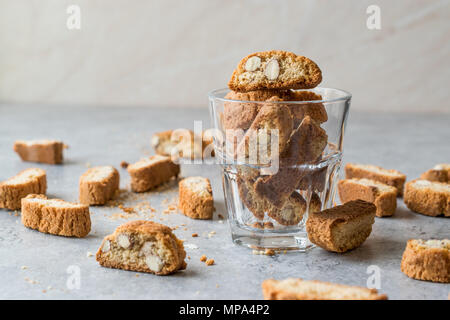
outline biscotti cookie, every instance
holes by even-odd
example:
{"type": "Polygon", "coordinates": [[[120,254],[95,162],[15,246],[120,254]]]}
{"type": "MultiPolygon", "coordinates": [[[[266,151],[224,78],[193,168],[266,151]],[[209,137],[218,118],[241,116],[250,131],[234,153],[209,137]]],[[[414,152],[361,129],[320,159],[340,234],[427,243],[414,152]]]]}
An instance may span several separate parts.
{"type": "Polygon", "coordinates": [[[203,152],[208,145],[212,143],[212,136],[203,131],[201,137],[199,135],[195,135],[192,130],[184,129],[177,129],[175,130],[170,130],[153,134],[151,141],[152,146],[157,154],[160,155],[178,158],[201,159],[203,156],[203,152]]]}
{"type": "Polygon", "coordinates": [[[307,233],[310,241],[324,249],[330,251],[342,253],[360,246],[367,238],[371,233],[376,211],[376,208],[374,204],[361,200],[349,201],[343,205],[338,206],[318,212],[314,212],[310,214],[306,224],[307,233]]]}
{"type": "Polygon", "coordinates": [[[180,171],[180,166],[172,162],[169,157],[158,155],[156,155],[149,158],[146,158],[128,166],[127,170],[131,178],[131,189],[135,192],[145,192],[168,181],[173,177],[177,177],[180,171]]]}
{"type": "Polygon", "coordinates": [[[365,178],[377,181],[397,188],[398,191],[397,195],[402,197],[403,193],[404,184],[407,176],[396,170],[389,170],[378,166],[357,164],[348,163],[345,167],[346,179],[359,178],[365,178]]]}
{"type": "Polygon", "coordinates": [[[282,155],[280,162],[278,173],[265,177],[261,177],[256,180],[255,185],[255,189],[259,196],[264,197],[274,206],[281,208],[287,199],[294,191],[298,186],[300,182],[308,173],[303,169],[295,167],[295,165],[314,161],[319,158],[327,143],[327,135],[324,130],[317,125],[309,116],[306,116],[299,127],[292,134],[288,142],[287,148],[282,155]]]}
{"type": "Polygon", "coordinates": [[[325,130],[321,128],[319,124],[313,120],[312,120],[310,116],[306,116],[302,121],[298,128],[290,136],[286,150],[282,155],[283,158],[290,163],[295,164],[302,164],[317,160],[321,155],[327,144],[328,137],[325,130]]]}
{"type": "Polygon", "coordinates": [[[167,275],[186,268],[186,264],[184,260],[186,255],[182,241],[177,238],[169,227],[150,221],[137,220],[126,223],[118,227],[113,234],[106,236],[96,254],[96,259],[101,266],[126,270],[151,273],[158,275],[167,275]]]}
{"type": "Polygon", "coordinates": [[[119,173],[113,166],[100,166],[91,168],[84,173],[80,178],[79,185],[79,201],[84,204],[91,205],[104,205],[108,200],[112,199],[119,187],[119,173]]]}
{"type": "Polygon", "coordinates": [[[280,90],[287,89],[303,89],[314,88],[321,82],[322,78],[321,69],[311,60],[302,56],[298,56],[293,53],[284,51],[277,51],[273,51],[259,52],[251,54],[240,61],[231,78],[228,85],[231,90],[242,92],[267,89],[276,89],[280,90]]]}
{"type": "Polygon", "coordinates": [[[22,207],[21,220],[24,226],[42,232],[61,236],[74,237],[85,237],[90,232],[91,226],[89,207],[86,205],[67,202],[59,199],[49,199],[45,196],[41,195],[29,195],[22,199],[22,207]]]}
{"type": "Polygon", "coordinates": [[[224,114],[223,119],[224,129],[239,129],[248,130],[255,119],[264,101],[266,101],[273,97],[283,98],[280,97],[287,95],[287,92],[272,90],[260,90],[256,91],[252,91],[245,93],[230,91],[224,98],[237,101],[230,101],[224,102],[224,114]],[[251,101],[255,101],[255,103],[248,103],[251,101]]]}
{"type": "Polygon", "coordinates": [[[246,133],[238,148],[238,156],[245,156],[245,158],[252,158],[257,162],[252,164],[260,163],[264,164],[268,163],[272,157],[277,156],[282,153],[293,130],[293,119],[289,110],[286,105],[276,105],[269,102],[272,101],[278,101],[276,97],[269,99],[270,101],[261,108],[250,128],[246,133]],[[275,134],[278,135],[278,152],[275,156],[272,151],[273,130],[275,130],[275,134]],[[267,152],[263,152],[263,150],[267,150],[267,152]]]}
{"type": "Polygon", "coordinates": [[[202,177],[189,177],[179,181],[179,208],[182,213],[187,216],[194,219],[212,219],[214,208],[212,190],[209,179],[202,177]]]}
{"type": "Polygon", "coordinates": [[[259,220],[263,220],[267,206],[265,199],[257,195],[253,187],[254,181],[250,179],[243,178],[238,176],[237,181],[238,190],[240,199],[250,212],[259,220]]]}
{"type": "Polygon", "coordinates": [[[311,188],[314,191],[322,192],[324,190],[326,182],[327,182],[327,176],[328,166],[321,167],[323,168],[312,170],[305,170],[305,174],[300,180],[298,184],[297,188],[301,190],[307,190],[311,188]]]}
{"type": "Polygon", "coordinates": [[[404,201],[407,207],[411,210],[429,216],[437,216],[441,215],[450,216],[450,184],[428,181],[429,180],[418,180],[408,181],[405,186],[404,201]]]}
{"type": "Polygon", "coordinates": [[[263,295],[265,300],[387,300],[387,296],[383,294],[378,294],[377,289],[370,289],[362,287],[345,285],[319,281],[315,280],[308,280],[290,278],[282,280],[277,280],[271,279],[265,280],[262,284],[263,295]]]}
{"type": "MultiPolygon", "coordinates": [[[[281,209],[278,209],[277,207],[269,205],[267,212],[269,217],[270,217],[282,225],[287,226],[295,225],[301,222],[305,213],[307,209],[307,203],[305,199],[295,190],[290,196],[281,209]]],[[[321,203],[320,199],[317,194],[313,193],[309,206],[309,212],[315,212],[321,210],[321,203]]]]}
{"type": "Polygon", "coordinates": [[[22,171],[15,176],[5,181],[0,183],[0,208],[4,208],[12,210],[16,210],[21,208],[21,199],[30,194],[45,194],[47,187],[46,173],[44,170],[37,168],[31,168],[22,171]]]}
{"type": "Polygon", "coordinates": [[[420,179],[439,182],[448,183],[450,182],[450,164],[439,164],[427,171],[420,176],[420,179]]]}
{"type": "MultiPolygon", "coordinates": [[[[328,116],[326,110],[323,104],[314,102],[310,103],[295,103],[287,104],[294,118],[294,125],[296,128],[306,116],[308,116],[319,124],[328,121],[328,116]]],[[[322,96],[313,92],[309,91],[297,91],[291,90],[289,94],[289,99],[285,100],[301,102],[302,101],[311,101],[322,100],[322,96]]]]}
{"type": "Polygon", "coordinates": [[[16,141],[14,144],[14,150],[20,157],[23,161],[44,163],[49,164],[58,164],[62,163],[63,159],[63,153],[64,145],[62,142],[53,140],[32,140],[30,141],[16,141]]]}
{"type": "Polygon", "coordinates": [[[369,179],[346,179],[338,182],[338,190],[341,201],[343,203],[359,199],[370,202],[375,204],[376,208],[376,216],[380,217],[391,216],[395,213],[397,205],[397,188],[369,179]]]}
{"type": "Polygon", "coordinates": [[[446,283],[450,283],[450,239],[436,240],[428,240],[414,239],[408,241],[401,262],[401,270],[409,277],[420,280],[446,283]]]}

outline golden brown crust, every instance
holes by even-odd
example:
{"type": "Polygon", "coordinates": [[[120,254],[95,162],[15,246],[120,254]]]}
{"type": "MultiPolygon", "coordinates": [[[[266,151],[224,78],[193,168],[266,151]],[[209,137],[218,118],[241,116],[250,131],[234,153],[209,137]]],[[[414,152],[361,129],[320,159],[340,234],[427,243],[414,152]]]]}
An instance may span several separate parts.
{"type": "MultiPolygon", "coordinates": [[[[312,119],[318,123],[322,123],[328,121],[328,116],[325,108],[322,103],[304,103],[296,104],[287,104],[295,120],[295,128],[307,115],[312,119]]],[[[289,99],[284,99],[291,101],[307,101],[322,100],[322,96],[313,92],[309,91],[294,91],[290,90],[289,99]]]]}
{"type": "Polygon", "coordinates": [[[5,181],[0,183],[0,208],[5,208],[11,210],[17,210],[21,208],[21,199],[25,197],[30,194],[46,194],[47,184],[46,173],[44,170],[37,168],[30,168],[20,172],[15,176],[5,181]],[[36,171],[36,174],[24,181],[21,181],[17,183],[8,183],[19,176],[23,175],[31,171],[36,171]]]}
{"type": "Polygon", "coordinates": [[[406,205],[410,210],[429,216],[440,216],[438,215],[450,216],[450,189],[449,184],[436,182],[432,182],[425,180],[416,179],[408,182],[405,185],[404,201],[406,205]],[[420,187],[415,184],[418,183],[426,183],[428,182],[429,186],[425,187],[420,187]],[[436,186],[438,188],[447,188],[447,191],[435,190],[436,186]]]}
{"type": "Polygon", "coordinates": [[[403,190],[406,179],[407,176],[396,170],[390,170],[377,166],[370,166],[386,172],[374,172],[362,167],[364,165],[349,163],[345,166],[346,179],[359,178],[365,178],[377,181],[397,188],[398,192],[398,196],[403,196],[403,190]],[[395,176],[391,176],[385,173],[390,173],[395,174],[395,176]]]}
{"type": "Polygon", "coordinates": [[[194,219],[212,219],[214,210],[214,206],[212,190],[209,179],[201,177],[191,177],[183,179],[179,183],[179,208],[182,213],[187,216],[194,219]],[[197,179],[199,181],[193,181],[193,179],[197,179]],[[197,186],[192,186],[191,184],[195,184],[197,186]]]}
{"type": "Polygon", "coordinates": [[[96,254],[96,259],[101,266],[132,271],[152,273],[158,275],[168,275],[187,268],[184,260],[186,256],[182,241],[177,238],[169,227],[150,221],[138,220],[126,223],[118,227],[113,234],[106,236],[96,254]],[[148,258],[152,258],[158,261],[155,266],[148,262],[148,258]],[[120,237],[126,237],[126,248],[121,242],[120,237]]]}
{"type": "Polygon", "coordinates": [[[49,200],[45,195],[36,195],[32,194],[22,199],[22,209],[21,220],[24,226],[44,233],[55,234],[53,235],[72,237],[85,237],[90,232],[91,226],[89,207],[81,204],[74,206],[70,206],[70,203],[57,199],[50,200],[60,202],[58,206],[51,205],[47,202],[41,202],[33,201],[33,199],[49,200]]]}
{"type": "Polygon", "coordinates": [[[244,101],[257,101],[254,103],[250,103],[231,101],[224,102],[224,114],[223,121],[225,129],[239,129],[248,130],[255,119],[262,105],[261,101],[266,101],[273,97],[281,98],[286,95],[286,92],[274,90],[260,90],[258,91],[253,91],[245,93],[230,91],[225,97],[225,99],[244,101]]]}
{"type": "Polygon", "coordinates": [[[306,228],[308,235],[310,241],[326,250],[340,253],[348,251],[360,246],[367,238],[371,232],[376,210],[376,208],[374,204],[361,200],[355,200],[342,205],[338,206],[318,212],[314,212],[310,214],[306,224],[306,228]],[[351,228],[345,228],[351,224],[355,226],[351,228]]]}
{"type": "Polygon", "coordinates": [[[84,204],[91,205],[104,205],[108,200],[112,199],[119,188],[119,182],[120,178],[119,173],[116,169],[111,166],[107,166],[112,170],[105,178],[104,176],[101,180],[89,178],[96,171],[105,167],[95,167],[91,168],[84,173],[80,178],[79,183],[79,201],[84,204]]]}
{"type": "Polygon", "coordinates": [[[298,128],[290,136],[286,150],[282,155],[283,159],[293,164],[302,164],[315,161],[320,157],[327,144],[328,137],[325,130],[321,128],[319,124],[313,120],[310,116],[306,116],[302,121],[298,128]]]}
{"type": "Polygon", "coordinates": [[[401,269],[408,277],[420,280],[422,280],[445,283],[450,283],[450,252],[448,248],[424,248],[417,245],[417,240],[408,240],[401,262],[401,269]]]}
{"type": "Polygon", "coordinates": [[[293,53],[284,51],[272,50],[274,51],[258,52],[249,55],[240,61],[231,78],[228,85],[231,90],[242,92],[269,89],[285,90],[286,89],[307,89],[316,87],[321,82],[322,78],[321,69],[311,60],[302,56],[298,56],[293,53]],[[258,57],[261,63],[259,67],[252,71],[246,68],[247,61],[253,57],[258,57]],[[266,68],[273,62],[278,65],[279,73],[268,75],[269,68],[266,68]]]}
{"type": "Polygon", "coordinates": [[[254,181],[241,175],[237,177],[237,183],[239,195],[241,200],[248,209],[258,220],[263,220],[267,206],[265,200],[257,195],[253,187],[254,181]]]}
{"type": "Polygon", "coordinates": [[[436,167],[425,172],[420,176],[420,179],[438,182],[449,183],[450,181],[450,164],[441,164],[436,166],[436,167]]]}
{"type": "Polygon", "coordinates": [[[395,213],[397,205],[396,202],[397,192],[396,188],[385,185],[386,191],[381,190],[380,188],[376,186],[377,182],[370,180],[374,185],[364,185],[358,182],[362,180],[369,182],[367,179],[346,179],[338,182],[338,190],[341,201],[343,203],[358,199],[373,203],[377,206],[376,216],[381,217],[391,216],[395,213]]]}
{"type": "Polygon", "coordinates": [[[13,148],[23,161],[44,163],[49,164],[59,164],[63,162],[63,153],[64,145],[62,142],[56,141],[35,142],[31,141],[27,143],[26,141],[16,141],[13,148]]]}
{"type": "Polygon", "coordinates": [[[326,282],[315,280],[305,281],[301,279],[288,279],[279,281],[272,279],[268,279],[262,282],[262,286],[263,296],[265,300],[356,300],[387,300],[387,296],[383,294],[378,294],[377,289],[370,289],[362,287],[344,285],[326,282]],[[328,287],[328,292],[321,293],[316,290],[308,290],[307,286],[313,285],[324,285],[328,287]],[[287,281],[291,281],[290,286],[295,286],[297,290],[291,288],[283,284],[287,281]],[[349,294],[344,291],[349,289],[353,290],[353,294],[349,294]],[[333,298],[328,295],[331,291],[333,298]]]}
{"type": "Polygon", "coordinates": [[[316,161],[320,156],[327,143],[327,136],[324,130],[307,115],[300,125],[294,132],[289,139],[288,144],[280,160],[279,169],[277,173],[266,177],[257,178],[255,185],[255,189],[258,195],[265,198],[273,205],[279,208],[283,206],[287,199],[294,191],[298,186],[301,180],[308,172],[300,168],[294,166],[296,165],[316,161]]]}
{"type": "MultiPolygon", "coordinates": [[[[293,130],[293,119],[289,110],[286,105],[278,105],[267,103],[261,109],[238,147],[238,154],[244,154],[246,158],[253,156],[258,155],[257,161],[264,164],[269,162],[271,157],[273,157],[271,144],[272,134],[272,130],[277,130],[278,136],[278,154],[282,153],[293,130]],[[264,142],[262,141],[267,141],[267,157],[260,153],[264,142]],[[262,135],[267,135],[267,140],[262,139],[262,135]]],[[[268,101],[280,101],[275,96],[268,101]]]]}
{"type": "Polygon", "coordinates": [[[180,171],[180,166],[172,162],[169,157],[165,157],[159,155],[150,157],[149,160],[145,159],[128,166],[127,170],[131,178],[131,189],[135,192],[144,192],[156,187],[168,181],[173,177],[177,177],[180,171]]]}

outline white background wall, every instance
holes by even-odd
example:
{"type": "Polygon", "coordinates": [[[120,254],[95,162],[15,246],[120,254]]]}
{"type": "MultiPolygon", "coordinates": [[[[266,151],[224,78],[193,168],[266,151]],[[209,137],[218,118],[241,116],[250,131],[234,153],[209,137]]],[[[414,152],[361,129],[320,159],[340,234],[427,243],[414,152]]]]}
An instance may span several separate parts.
{"type": "Polygon", "coordinates": [[[0,101],[13,102],[129,106],[133,105],[198,107],[207,105],[207,91],[225,86],[237,62],[251,52],[272,49],[288,50],[312,58],[322,68],[324,79],[322,85],[337,87],[350,91],[354,94],[353,109],[374,111],[417,111],[450,112],[449,92],[450,66],[450,0],[375,0],[371,1],[351,0],[160,0],[0,0],[0,101]],[[81,30],[69,30],[66,26],[67,8],[72,3],[81,7],[81,30]],[[381,30],[368,30],[366,9],[371,3],[381,7],[381,30]]]}

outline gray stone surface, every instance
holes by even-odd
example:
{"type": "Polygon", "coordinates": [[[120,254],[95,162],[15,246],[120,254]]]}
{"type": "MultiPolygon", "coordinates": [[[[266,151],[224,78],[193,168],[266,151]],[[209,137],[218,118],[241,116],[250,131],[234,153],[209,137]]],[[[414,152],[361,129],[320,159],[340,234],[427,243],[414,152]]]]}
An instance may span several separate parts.
{"type": "MultiPolygon", "coordinates": [[[[260,284],[266,278],[302,277],[365,286],[368,277],[367,268],[371,265],[379,266],[381,273],[381,292],[388,294],[391,299],[447,299],[450,285],[418,281],[406,277],[400,270],[400,260],[407,238],[441,238],[450,236],[450,219],[423,216],[409,211],[399,198],[399,208],[393,218],[376,219],[372,235],[360,248],[345,254],[335,254],[316,248],[306,253],[293,253],[270,256],[252,255],[251,250],[233,245],[230,238],[227,222],[218,220],[217,214],[225,211],[219,170],[217,166],[187,165],[182,167],[182,176],[201,174],[211,178],[217,211],[213,221],[194,221],[178,213],[164,214],[165,200],[173,201],[178,194],[175,186],[142,195],[141,200],[149,200],[157,212],[154,219],[170,226],[185,224],[174,232],[188,244],[187,254],[191,257],[186,271],[166,277],[102,268],[88,252],[95,253],[103,237],[127,220],[114,218],[119,209],[91,207],[93,229],[86,239],[73,239],[44,234],[22,227],[19,216],[0,209],[0,299],[258,299],[262,298],[260,284]],[[71,266],[80,267],[80,289],[69,287],[71,266]],[[216,265],[208,267],[198,260],[202,254],[215,259],[216,265]],[[198,238],[190,237],[193,232],[200,234],[198,238]],[[207,236],[212,231],[217,232],[211,238],[207,236]]],[[[78,177],[91,165],[113,164],[117,167],[122,160],[131,162],[152,153],[149,142],[152,132],[178,127],[193,127],[193,120],[205,120],[205,126],[209,126],[208,109],[90,108],[0,105],[0,179],[4,180],[23,169],[34,166],[44,168],[48,175],[48,192],[50,196],[76,201],[78,193],[78,177]],[[65,153],[66,161],[61,167],[21,162],[11,148],[15,139],[55,138],[64,140],[70,147],[65,153]]],[[[450,162],[450,115],[424,114],[372,114],[351,112],[347,128],[344,155],[344,161],[372,163],[404,171],[410,180],[438,162],[450,162]]],[[[120,169],[122,188],[130,181],[125,170],[120,169]]]]}

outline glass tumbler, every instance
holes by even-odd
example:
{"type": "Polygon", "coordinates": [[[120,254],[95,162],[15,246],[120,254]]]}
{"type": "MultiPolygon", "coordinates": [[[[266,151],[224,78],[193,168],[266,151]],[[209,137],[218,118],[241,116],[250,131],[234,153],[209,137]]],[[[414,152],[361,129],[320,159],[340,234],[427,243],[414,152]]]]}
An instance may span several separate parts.
{"type": "MultiPolygon", "coordinates": [[[[336,186],[342,161],[344,131],[351,101],[351,94],[339,89],[317,87],[309,90],[293,90],[276,92],[276,96],[264,101],[247,101],[230,99],[229,89],[219,89],[209,93],[209,100],[212,125],[214,129],[214,144],[216,159],[221,166],[225,202],[233,243],[259,250],[265,249],[305,251],[314,246],[309,242],[305,226],[309,213],[335,206],[336,186]]],[[[238,97],[248,97],[249,95],[242,94],[238,97]]]]}

